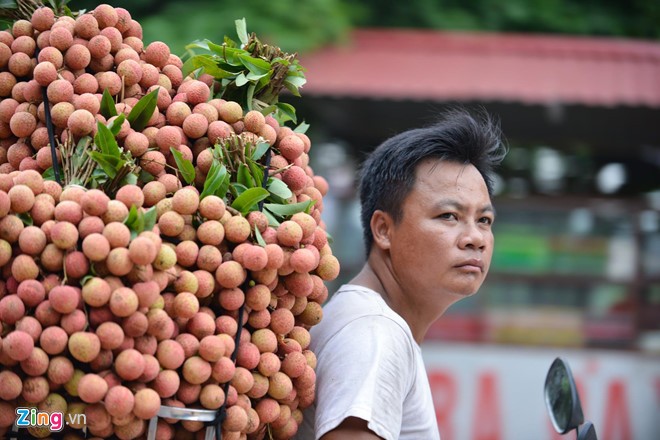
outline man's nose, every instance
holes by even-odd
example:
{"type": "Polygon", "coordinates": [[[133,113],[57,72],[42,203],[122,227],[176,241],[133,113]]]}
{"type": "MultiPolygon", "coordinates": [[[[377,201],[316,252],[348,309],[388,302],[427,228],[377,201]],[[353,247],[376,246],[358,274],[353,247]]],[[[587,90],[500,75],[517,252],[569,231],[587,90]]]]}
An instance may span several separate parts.
{"type": "Polygon", "coordinates": [[[463,225],[463,228],[459,242],[460,248],[470,248],[482,250],[485,248],[486,242],[485,236],[486,232],[476,223],[471,221],[467,222],[463,225]]]}

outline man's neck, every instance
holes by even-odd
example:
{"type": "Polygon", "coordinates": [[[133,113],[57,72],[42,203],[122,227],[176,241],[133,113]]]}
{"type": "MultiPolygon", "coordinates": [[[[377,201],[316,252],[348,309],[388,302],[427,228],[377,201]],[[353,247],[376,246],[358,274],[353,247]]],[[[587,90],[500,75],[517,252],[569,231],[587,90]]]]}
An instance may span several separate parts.
{"type": "Polygon", "coordinates": [[[349,283],[366,287],[379,293],[389,307],[402,317],[407,323],[411,330],[413,336],[417,343],[421,344],[430,326],[444,311],[434,311],[428,305],[412,303],[405,291],[397,281],[393,272],[387,264],[387,260],[375,257],[372,254],[360,272],[349,283]]]}

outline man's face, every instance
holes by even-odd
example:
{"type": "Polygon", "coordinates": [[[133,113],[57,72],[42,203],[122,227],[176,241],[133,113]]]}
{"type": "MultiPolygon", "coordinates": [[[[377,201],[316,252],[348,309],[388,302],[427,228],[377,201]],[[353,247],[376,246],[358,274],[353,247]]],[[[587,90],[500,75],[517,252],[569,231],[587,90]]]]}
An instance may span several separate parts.
{"type": "Polygon", "coordinates": [[[402,205],[402,219],[393,227],[390,243],[390,254],[394,273],[400,285],[414,302],[425,302],[454,301],[474,293],[479,289],[488,271],[492,255],[494,240],[492,229],[494,214],[487,188],[484,179],[474,166],[434,160],[421,163],[417,168],[415,185],[402,205]]]}

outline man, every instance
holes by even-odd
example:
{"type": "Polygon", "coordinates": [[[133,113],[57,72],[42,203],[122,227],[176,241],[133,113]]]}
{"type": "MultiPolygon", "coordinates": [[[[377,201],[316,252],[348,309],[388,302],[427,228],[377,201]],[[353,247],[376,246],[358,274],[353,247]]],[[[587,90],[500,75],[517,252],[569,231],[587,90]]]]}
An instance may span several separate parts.
{"type": "Polygon", "coordinates": [[[493,232],[494,210],[491,203],[493,184],[492,168],[505,157],[499,127],[484,115],[476,117],[463,110],[452,110],[435,125],[402,133],[384,142],[365,160],[360,175],[361,218],[368,260],[359,274],[348,284],[341,287],[324,307],[324,319],[312,329],[312,349],[318,355],[316,402],[305,411],[297,439],[342,439],[431,440],[440,439],[433,403],[420,347],[429,326],[455,302],[476,292],[487,274],[493,250],[493,232]]]}

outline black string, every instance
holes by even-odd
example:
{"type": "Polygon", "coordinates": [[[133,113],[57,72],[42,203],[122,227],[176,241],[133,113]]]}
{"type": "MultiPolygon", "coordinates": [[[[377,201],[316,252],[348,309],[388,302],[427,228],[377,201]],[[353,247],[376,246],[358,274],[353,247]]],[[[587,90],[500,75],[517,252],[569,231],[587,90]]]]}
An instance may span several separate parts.
{"type": "MultiPolygon", "coordinates": [[[[267,187],[267,183],[269,176],[269,171],[271,160],[272,155],[271,152],[271,148],[269,147],[266,152],[265,163],[264,174],[262,182],[262,186],[265,190],[267,187]]],[[[261,200],[258,205],[259,211],[263,211],[263,205],[265,200],[261,200]]]]}
{"type": "MultiPolygon", "coordinates": [[[[55,136],[51,116],[49,102],[47,95],[47,87],[41,87],[44,106],[44,110],[49,141],[50,145],[51,157],[53,165],[52,166],[56,182],[61,185],[59,165],[57,158],[57,149],[55,141],[55,136]]],[[[39,50],[38,46],[35,51],[35,56],[38,60],[39,50]]]]}
{"type": "MultiPolygon", "coordinates": [[[[226,405],[228,394],[230,381],[227,381],[224,385],[224,390],[225,399],[221,407],[217,411],[215,419],[211,422],[215,427],[216,440],[222,440],[221,426],[226,417],[226,405]]],[[[235,347],[230,357],[233,363],[235,364],[243,326],[244,304],[239,309],[237,318],[238,326],[234,341],[235,341],[235,347]]],[[[248,281],[246,280],[244,287],[248,284],[248,281]]]]}
{"type": "MultiPolygon", "coordinates": [[[[221,426],[226,417],[226,406],[229,388],[229,380],[224,385],[224,389],[225,399],[221,407],[217,410],[215,419],[209,423],[215,426],[215,436],[216,440],[222,440],[221,426]]],[[[245,309],[245,302],[239,309],[237,319],[238,325],[236,334],[234,339],[235,343],[234,351],[232,353],[230,357],[233,363],[235,364],[243,325],[243,320],[245,309]]],[[[271,148],[269,147],[266,152],[264,174],[262,182],[262,187],[266,189],[269,176],[269,170],[271,159],[271,148]]],[[[243,291],[247,291],[250,281],[247,277],[243,285],[243,291]]],[[[259,212],[263,211],[264,199],[258,203],[259,212]]]]}

